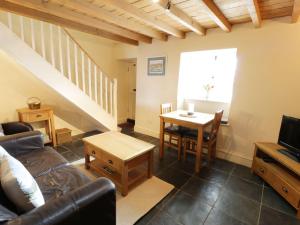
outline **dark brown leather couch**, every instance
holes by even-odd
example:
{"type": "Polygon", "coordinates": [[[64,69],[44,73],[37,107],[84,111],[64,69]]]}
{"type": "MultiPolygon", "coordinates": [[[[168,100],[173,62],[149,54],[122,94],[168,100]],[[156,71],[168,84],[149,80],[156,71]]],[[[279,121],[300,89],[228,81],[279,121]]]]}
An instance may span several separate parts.
{"type": "Polygon", "coordinates": [[[6,197],[0,186],[0,224],[19,225],[53,225],[86,225],[98,224],[105,225],[116,225],[116,210],[115,187],[111,181],[105,178],[100,178],[94,181],[92,181],[69,163],[51,147],[44,146],[41,133],[37,131],[32,131],[31,125],[20,123],[3,124],[4,133],[10,135],[0,137],[0,145],[6,149],[11,155],[21,161],[36,180],[43,194],[46,203],[42,206],[25,213],[18,210],[6,197]]]}

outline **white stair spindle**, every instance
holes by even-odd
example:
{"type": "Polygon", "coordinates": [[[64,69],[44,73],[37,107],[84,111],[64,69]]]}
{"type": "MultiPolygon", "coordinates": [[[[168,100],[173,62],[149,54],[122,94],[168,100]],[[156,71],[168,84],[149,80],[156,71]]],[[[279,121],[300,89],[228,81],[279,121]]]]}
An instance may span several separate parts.
{"type": "Polygon", "coordinates": [[[113,99],[114,97],[113,102],[114,105],[113,110],[113,115],[116,121],[117,119],[117,80],[115,77],[113,81],[114,82],[113,91],[113,99]]]}
{"type": "Polygon", "coordinates": [[[12,25],[12,14],[8,12],[7,12],[8,26],[9,29],[12,30],[13,30],[12,25]]]}
{"type": "Polygon", "coordinates": [[[91,61],[89,57],[88,58],[88,78],[89,92],[89,97],[92,98],[92,94],[91,79],[91,61]]]}
{"type": "Polygon", "coordinates": [[[20,35],[22,40],[24,41],[25,40],[24,31],[24,23],[23,16],[19,16],[20,28],[20,35]]]}
{"type": "Polygon", "coordinates": [[[100,73],[100,105],[103,109],[103,74],[101,70],[100,73]]]}
{"type": "Polygon", "coordinates": [[[97,67],[98,66],[94,65],[94,94],[96,103],[98,104],[98,92],[97,88],[98,84],[97,79],[97,67]]]}
{"type": "Polygon", "coordinates": [[[110,113],[112,116],[113,112],[113,83],[114,82],[110,81],[110,113]]]}
{"type": "Polygon", "coordinates": [[[51,63],[55,68],[55,59],[54,50],[53,35],[53,26],[51,23],[49,27],[50,31],[50,43],[51,59],[51,63]]]}
{"type": "Polygon", "coordinates": [[[70,54],[70,39],[68,35],[66,36],[67,46],[67,56],[68,72],[68,79],[71,81],[72,80],[71,75],[71,69],[70,54]]]}
{"type": "Polygon", "coordinates": [[[46,58],[45,47],[45,42],[44,29],[44,25],[42,21],[40,21],[41,35],[41,41],[42,55],[43,58],[46,58]]]}
{"type": "Polygon", "coordinates": [[[79,82],[78,69],[78,49],[76,43],[74,43],[74,50],[75,66],[75,80],[77,88],[79,86],[79,82]]]}
{"type": "Polygon", "coordinates": [[[83,51],[81,49],[81,59],[82,73],[82,89],[84,93],[86,93],[85,90],[85,67],[84,63],[85,65],[85,60],[84,58],[85,56],[83,51]]]}
{"type": "Polygon", "coordinates": [[[62,47],[62,40],[61,27],[58,27],[58,35],[59,47],[59,51],[60,67],[60,71],[64,76],[64,69],[63,62],[62,47]]]}
{"type": "Polygon", "coordinates": [[[35,34],[34,27],[34,23],[33,19],[30,19],[31,34],[31,45],[34,50],[36,50],[35,41],[35,34]]]}
{"type": "Polygon", "coordinates": [[[108,111],[108,79],[106,75],[105,77],[105,109],[107,113],[108,111]]]}

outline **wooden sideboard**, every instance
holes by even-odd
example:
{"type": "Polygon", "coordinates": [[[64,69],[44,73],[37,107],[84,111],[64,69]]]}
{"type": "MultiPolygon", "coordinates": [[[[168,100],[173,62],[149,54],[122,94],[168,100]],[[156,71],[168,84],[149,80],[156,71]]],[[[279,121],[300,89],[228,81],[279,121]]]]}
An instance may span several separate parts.
{"type": "Polygon", "coordinates": [[[32,109],[34,110],[27,108],[19,109],[17,110],[19,118],[20,121],[29,123],[40,122],[44,122],[47,135],[49,136],[49,141],[44,143],[52,143],[53,147],[57,145],[56,138],[54,122],[53,110],[51,107],[47,106],[41,106],[41,108],[39,109],[32,109]]]}
{"type": "Polygon", "coordinates": [[[258,175],[271,186],[287,201],[297,210],[297,216],[300,220],[300,163],[295,161],[284,155],[277,150],[286,148],[274,143],[270,143],[258,142],[255,145],[255,149],[253,161],[252,166],[252,172],[258,175]]]}

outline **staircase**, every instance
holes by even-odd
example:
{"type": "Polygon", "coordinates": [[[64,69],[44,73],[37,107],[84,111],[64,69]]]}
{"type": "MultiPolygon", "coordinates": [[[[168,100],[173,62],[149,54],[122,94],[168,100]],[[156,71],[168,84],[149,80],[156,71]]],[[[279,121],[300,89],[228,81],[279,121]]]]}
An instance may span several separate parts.
{"type": "Polygon", "coordinates": [[[35,76],[80,109],[89,116],[100,125],[108,130],[117,130],[117,80],[109,78],[106,74],[88,54],[72,37],[66,30],[58,26],[40,21],[35,20],[6,12],[0,12],[0,48],[16,61],[23,66],[35,76]]]}

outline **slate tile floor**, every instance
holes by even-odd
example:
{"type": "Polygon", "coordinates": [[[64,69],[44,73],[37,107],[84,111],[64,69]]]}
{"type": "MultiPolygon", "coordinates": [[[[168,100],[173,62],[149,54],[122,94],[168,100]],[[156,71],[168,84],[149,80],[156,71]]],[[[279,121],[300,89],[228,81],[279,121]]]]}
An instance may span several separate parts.
{"type": "MultiPolygon", "coordinates": [[[[166,149],[164,160],[159,160],[159,140],[155,138],[134,132],[131,124],[121,124],[122,132],[142,140],[152,143],[156,145],[154,159],[154,175],[174,185],[175,189],[165,198],[134,225],[300,225],[300,220],[296,220],[296,211],[275,192],[258,177],[251,174],[249,168],[229,162],[218,158],[209,169],[204,161],[200,174],[194,174],[194,157],[189,155],[186,162],[181,161],[177,161],[177,152],[171,149],[166,149]]],[[[71,143],[64,144],[56,148],[68,161],[74,161],[83,157],[83,146],[82,137],[99,133],[97,131],[90,132],[78,137],[71,143]]]]}

